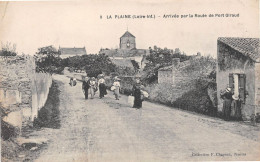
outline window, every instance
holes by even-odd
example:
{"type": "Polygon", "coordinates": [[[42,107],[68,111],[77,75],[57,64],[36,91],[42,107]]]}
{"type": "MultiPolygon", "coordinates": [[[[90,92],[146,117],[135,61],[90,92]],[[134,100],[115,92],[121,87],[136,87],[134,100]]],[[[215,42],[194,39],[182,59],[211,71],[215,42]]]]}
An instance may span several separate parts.
{"type": "Polygon", "coordinates": [[[130,43],[128,39],[127,44],[128,49],[130,47],[130,43]]]}
{"type": "Polygon", "coordinates": [[[246,75],[244,74],[231,73],[230,75],[229,73],[229,85],[232,90],[232,91],[236,97],[236,94],[240,99],[243,102],[241,103],[245,103],[246,97],[246,75]]]}

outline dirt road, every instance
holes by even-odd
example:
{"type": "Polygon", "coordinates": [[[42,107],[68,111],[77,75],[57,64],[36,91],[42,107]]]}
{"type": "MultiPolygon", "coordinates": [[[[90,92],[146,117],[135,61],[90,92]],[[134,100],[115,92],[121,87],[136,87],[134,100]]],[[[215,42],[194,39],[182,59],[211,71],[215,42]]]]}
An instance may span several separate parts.
{"type": "Polygon", "coordinates": [[[125,96],[121,96],[119,101],[115,100],[111,92],[103,99],[99,99],[97,94],[94,99],[84,100],[80,82],[74,87],[70,87],[68,78],[57,74],[54,79],[64,82],[60,86],[60,129],[55,129],[45,128],[31,135],[42,136],[49,139],[48,145],[46,149],[42,151],[39,157],[36,161],[86,161],[93,162],[105,161],[103,162],[114,161],[122,162],[125,161],[138,161],[142,162],[147,161],[169,161],[192,160],[253,160],[260,159],[258,138],[259,132],[259,128],[236,122],[225,122],[221,120],[201,115],[170,108],[162,105],[146,102],[143,103],[143,108],[139,110],[132,108],[127,104],[125,96]]]}

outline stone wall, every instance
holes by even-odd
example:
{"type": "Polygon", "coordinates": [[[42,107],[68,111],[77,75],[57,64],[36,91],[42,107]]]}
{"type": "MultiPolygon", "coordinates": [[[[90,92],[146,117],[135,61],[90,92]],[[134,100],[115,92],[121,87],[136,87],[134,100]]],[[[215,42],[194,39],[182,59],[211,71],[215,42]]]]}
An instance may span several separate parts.
{"type": "Polygon", "coordinates": [[[258,113],[259,115],[260,111],[260,62],[257,62],[255,65],[255,84],[256,82],[255,91],[256,91],[255,96],[256,100],[255,101],[256,109],[256,113],[258,113]]]}
{"type": "Polygon", "coordinates": [[[22,124],[25,124],[36,117],[39,109],[43,107],[47,99],[48,94],[52,81],[51,75],[44,73],[35,73],[35,62],[33,56],[23,56],[1,57],[0,60],[0,98],[1,106],[8,115],[3,120],[12,125],[17,126],[21,129],[22,124]]]}
{"type": "Polygon", "coordinates": [[[173,83],[173,74],[172,69],[168,70],[162,70],[158,71],[158,81],[159,85],[161,83],[173,83]]]}

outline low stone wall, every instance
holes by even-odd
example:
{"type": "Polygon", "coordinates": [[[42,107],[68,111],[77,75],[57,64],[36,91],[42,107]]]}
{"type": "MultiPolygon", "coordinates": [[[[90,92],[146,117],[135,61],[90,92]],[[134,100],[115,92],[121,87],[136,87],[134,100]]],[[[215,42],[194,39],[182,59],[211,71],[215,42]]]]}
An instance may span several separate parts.
{"type": "Polygon", "coordinates": [[[36,73],[35,76],[35,78],[32,83],[32,108],[31,119],[32,121],[36,118],[38,117],[38,112],[44,105],[47,100],[49,92],[49,88],[51,87],[52,83],[52,78],[50,74],[44,73],[36,73]]]}
{"type": "Polygon", "coordinates": [[[33,121],[36,116],[37,118],[38,110],[43,107],[47,99],[50,87],[52,83],[52,79],[51,75],[44,73],[35,73],[35,61],[32,56],[22,55],[24,56],[0,57],[0,102],[2,106],[3,111],[7,113],[7,116],[4,117],[3,120],[12,125],[21,128],[23,124],[27,124],[28,121],[33,121]]]}

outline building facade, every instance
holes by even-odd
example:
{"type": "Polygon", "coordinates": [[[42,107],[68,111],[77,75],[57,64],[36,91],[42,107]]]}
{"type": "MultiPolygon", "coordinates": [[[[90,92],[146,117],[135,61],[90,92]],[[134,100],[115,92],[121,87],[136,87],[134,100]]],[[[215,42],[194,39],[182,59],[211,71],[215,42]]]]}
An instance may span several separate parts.
{"type": "Polygon", "coordinates": [[[218,111],[222,111],[223,107],[223,101],[220,96],[221,91],[225,90],[228,87],[230,87],[235,97],[239,97],[242,104],[241,107],[241,112],[243,120],[253,120],[260,111],[260,76],[259,43],[259,38],[229,38],[225,37],[223,38],[219,38],[217,42],[218,51],[217,52],[217,63],[218,61],[217,70],[217,89],[218,107],[218,111]]]}
{"type": "Polygon", "coordinates": [[[126,31],[120,38],[120,46],[119,44],[120,49],[128,50],[135,49],[136,47],[135,36],[130,33],[131,32],[126,31]]]}

